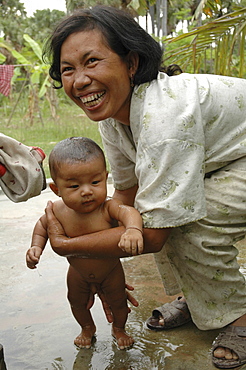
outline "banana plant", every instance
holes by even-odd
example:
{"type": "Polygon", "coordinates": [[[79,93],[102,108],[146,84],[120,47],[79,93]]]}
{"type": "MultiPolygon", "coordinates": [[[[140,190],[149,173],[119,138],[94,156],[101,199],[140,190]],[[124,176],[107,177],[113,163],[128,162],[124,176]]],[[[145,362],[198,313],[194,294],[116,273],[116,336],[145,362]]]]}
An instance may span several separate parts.
{"type": "MultiPolygon", "coordinates": [[[[41,48],[37,42],[32,39],[29,35],[25,34],[22,36],[31,48],[34,54],[28,60],[24,55],[20,53],[16,50],[12,48],[9,44],[4,41],[0,42],[0,46],[8,50],[16,60],[18,65],[23,67],[27,71],[30,76],[30,82],[35,85],[39,87],[39,92],[38,94],[39,98],[43,97],[47,90],[47,87],[51,86],[49,78],[48,70],[49,72],[49,66],[43,63],[42,58],[42,52],[41,48]]],[[[0,57],[4,62],[5,56],[0,53],[0,57]]]]}
{"type": "MultiPolygon", "coordinates": [[[[49,103],[53,118],[57,117],[56,116],[56,109],[53,108],[57,105],[52,94],[53,90],[49,75],[49,65],[45,64],[42,59],[42,50],[38,43],[34,40],[28,35],[24,33],[23,37],[27,44],[31,49],[32,53],[28,52],[28,57],[14,49],[7,43],[3,41],[0,42],[0,46],[8,50],[16,60],[16,63],[19,67],[15,69],[14,81],[20,74],[20,66],[25,69],[25,78],[24,85],[28,87],[29,91],[28,108],[28,113],[31,125],[34,118],[35,111],[37,111],[43,125],[43,122],[39,103],[41,98],[45,97],[49,103]],[[52,99],[49,97],[52,96],[52,99]]],[[[1,53],[0,55],[0,61],[1,59],[1,53]]]]}
{"type": "Polygon", "coordinates": [[[0,64],[3,64],[5,62],[6,58],[7,57],[0,52],[0,64]]]}
{"type": "Polygon", "coordinates": [[[41,48],[38,43],[33,40],[29,35],[25,34],[23,36],[25,40],[29,45],[32,49],[38,59],[38,63],[36,63],[33,67],[33,69],[31,75],[31,83],[40,87],[38,96],[41,98],[46,94],[47,88],[51,86],[51,84],[49,80],[49,66],[43,62],[42,57],[42,52],[41,48]]]}
{"type": "Polygon", "coordinates": [[[166,48],[164,60],[165,65],[174,63],[180,65],[184,71],[196,73],[213,73],[223,75],[229,75],[239,77],[246,77],[245,60],[246,15],[246,7],[231,13],[214,20],[186,33],[170,38],[165,38],[166,48]]]}

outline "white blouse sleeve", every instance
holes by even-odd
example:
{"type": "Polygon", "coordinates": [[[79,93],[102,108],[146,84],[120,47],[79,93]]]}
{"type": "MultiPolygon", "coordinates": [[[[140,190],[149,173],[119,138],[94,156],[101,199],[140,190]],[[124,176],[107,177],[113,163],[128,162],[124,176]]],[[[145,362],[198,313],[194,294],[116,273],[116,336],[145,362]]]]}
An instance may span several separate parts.
{"type": "Polygon", "coordinates": [[[128,127],[116,122],[112,119],[108,119],[99,123],[99,130],[102,138],[103,144],[106,154],[107,159],[109,160],[111,173],[113,178],[114,186],[117,190],[124,190],[128,189],[132,187],[138,183],[135,173],[135,169],[136,151],[134,144],[131,138],[131,134],[128,127]]]}
{"type": "MultiPolygon", "coordinates": [[[[144,98],[142,89],[134,92],[132,105],[137,105],[142,107],[138,127],[132,125],[133,135],[137,139],[136,174],[139,181],[139,187],[135,201],[135,206],[142,215],[145,227],[153,228],[176,227],[198,220],[206,216],[206,204],[204,186],[204,168],[205,150],[204,129],[202,120],[199,94],[196,80],[187,81],[180,78],[172,77],[164,79],[164,83],[155,80],[148,86],[144,98]],[[142,105],[137,100],[144,101],[142,105]]],[[[132,114],[133,123],[139,113],[132,114]]]]}

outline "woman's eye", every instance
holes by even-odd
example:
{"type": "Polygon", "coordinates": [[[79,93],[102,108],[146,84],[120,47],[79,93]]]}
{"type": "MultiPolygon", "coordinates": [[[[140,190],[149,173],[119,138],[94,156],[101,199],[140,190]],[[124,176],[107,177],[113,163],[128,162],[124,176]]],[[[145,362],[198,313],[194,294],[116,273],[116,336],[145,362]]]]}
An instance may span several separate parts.
{"type": "Polygon", "coordinates": [[[88,64],[92,64],[98,61],[98,59],[96,58],[92,58],[94,57],[90,58],[88,61],[88,64]]]}
{"type": "Polygon", "coordinates": [[[61,74],[66,73],[64,72],[68,72],[72,70],[72,67],[63,67],[61,70],[61,74]]]}

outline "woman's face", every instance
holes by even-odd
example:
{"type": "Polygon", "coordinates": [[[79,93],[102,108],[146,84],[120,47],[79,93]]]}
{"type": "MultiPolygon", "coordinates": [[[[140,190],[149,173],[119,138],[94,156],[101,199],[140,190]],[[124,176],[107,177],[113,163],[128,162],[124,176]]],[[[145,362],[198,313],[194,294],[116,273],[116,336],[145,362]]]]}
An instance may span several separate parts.
{"type": "Polygon", "coordinates": [[[61,49],[60,68],[63,87],[66,93],[86,114],[92,121],[99,121],[111,117],[125,124],[129,125],[129,116],[131,92],[130,82],[130,78],[136,71],[138,63],[138,57],[133,53],[129,53],[126,60],[122,60],[119,55],[112,51],[106,43],[100,31],[95,29],[93,30],[83,31],[71,34],[64,42],[61,49]]]}

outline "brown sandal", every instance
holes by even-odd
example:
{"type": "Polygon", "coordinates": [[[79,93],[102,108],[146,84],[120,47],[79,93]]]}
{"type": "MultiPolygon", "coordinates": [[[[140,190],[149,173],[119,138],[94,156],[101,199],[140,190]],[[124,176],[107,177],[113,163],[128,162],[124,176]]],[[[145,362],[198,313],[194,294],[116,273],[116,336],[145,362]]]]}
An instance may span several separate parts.
{"type": "Polygon", "coordinates": [[[228,360],[224,358],[219,358],[215,357],[212,352],[212,361],[215,366],[222,369],[229,369],[238,367],[246,363],[246,327],[239,327],[230,325],[225,328],[220,333],[216,338],[213,343],[212,349],[213,353],[216,348],[221,347],[227,348],[234,351],[238,357],[237,361],[234,359],[228,360]]]}
{"type": "Polygon", "coordinates": [[[191,316],[186,302],[180,301],[182,297],[177,297],[173,302],[165,304],[153,310],[152,315],[146,322],[147,327],[152,330],[166,330],[181,326],[191,321],[191,316]]]}

